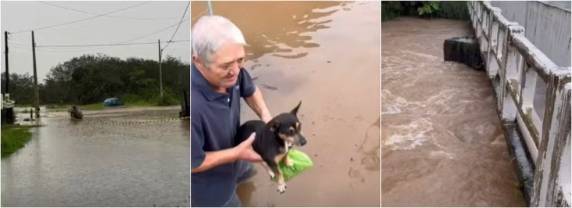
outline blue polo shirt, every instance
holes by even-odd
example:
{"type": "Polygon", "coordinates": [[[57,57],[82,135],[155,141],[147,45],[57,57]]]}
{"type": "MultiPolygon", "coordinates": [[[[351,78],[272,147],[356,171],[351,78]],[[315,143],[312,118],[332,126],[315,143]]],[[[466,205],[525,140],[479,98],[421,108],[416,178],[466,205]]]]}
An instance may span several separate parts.
{"type": "MultiPolygon", "coordinates": [[[[234,146],[234,137],[240,124],[240,97],[250,97],[255,91],[255,86],[249,74],[245,69],[241,69],[238,78],[236,85],[227,89],[227,94],[217,93],[193,64],[191,70],[191,164],[192,168],[200,166],[205,158],[205,152],[214,151],[230,148],[234,146]]],[[[222,165],[200,173],[193,173],[191,177],[191,206],[221,206],[230,200],[236,188],[236,182],[238,175],[238,162],[222,165]]]]}

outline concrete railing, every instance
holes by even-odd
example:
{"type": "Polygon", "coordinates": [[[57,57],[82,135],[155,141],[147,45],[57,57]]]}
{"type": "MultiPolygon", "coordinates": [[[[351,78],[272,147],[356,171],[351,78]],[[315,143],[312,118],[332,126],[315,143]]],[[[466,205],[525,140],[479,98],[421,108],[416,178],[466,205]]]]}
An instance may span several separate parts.
{"type": "Polygon", "coordinates": [[[549,58],[555,63],[560,66],[571,66],[571,41],[570,6],[566,6],[567,2],[526,1],[490,1],[492,6],[500,8],[504,17],[511,21],[515,21],[522,25],[526,29],[524,34],[530,42],[531,42],[549,58]],[[552,4],[560,4],[560,6],[555,6],[552,4]]]}
{"type": "Polygon", "coordinates": [[[501,13],[501,9],[491,6],[490,2],[474,1],[468,3],[471,22],[480,45],[481,54],[485,62],[487,74],[491,78],[497,98],[497,108],[501,118],[505,122],[516,122],[535,167],[533,188],[530,206],[569,206],[571,201],[570,174],[570,124],[570,112],[571,104],[570,97],[572,88],[570,67],[560,67],[555,64],[523,35],[525,28],[516,23],[508,21],[501,13]]]}

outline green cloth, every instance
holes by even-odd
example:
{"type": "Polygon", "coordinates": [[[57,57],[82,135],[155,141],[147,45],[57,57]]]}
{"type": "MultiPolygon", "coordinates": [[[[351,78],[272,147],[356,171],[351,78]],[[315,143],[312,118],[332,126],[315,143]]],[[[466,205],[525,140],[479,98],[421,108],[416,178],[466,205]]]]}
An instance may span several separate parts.
{"type": "Polygon", "coordinates": [[[287,155],[288,159],[292,161],[294,166],[288,167],[285,163],[283,159],[279,164],[279,167],[282,172],[284,176],[285,181],[289,180],[295,176],[303,172],[313,166],[313,163],[309,156],[298,150],[292,149],[290,150],[289,150],[287,155]]]}

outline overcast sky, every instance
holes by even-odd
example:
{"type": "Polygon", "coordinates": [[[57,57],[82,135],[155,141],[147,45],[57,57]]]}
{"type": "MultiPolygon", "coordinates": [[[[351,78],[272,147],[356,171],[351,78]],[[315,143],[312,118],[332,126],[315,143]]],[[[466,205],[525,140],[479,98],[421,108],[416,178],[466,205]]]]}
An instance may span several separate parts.
{"type": "MultiPolygon", "coordinates": [[[[34,29],[37,48],[36,53],[37,67],[39,76],[38,81],[42,82],[51,68],[72,58],[87,54],[95,54],[100,53],[124,59],[130,57],[135,57],[158,60],[158,51],[157,40],[161,39],[163,48],[175,31],[188,2],[184,1],[163,1],[147,2],[125,1],[78,2],[60,1],[41,2],[37,1],[27,2],[1,1],[1,26],[2,32],[1,47],[2,72],[5,72],[4,55],[4,31],[10,32],[9,39],[9,64],[10,72],[33,74],[31,42],[31,33],[26,30],[34,29]],[[64,45],[105,44],[124,43],[127,42],[138,43],[155,42],[155,44],[106,47],[102,46],[66,48],[58,47],[41,47],[51,45],[64,45]]],[[[190,51],[189,42],[171,43],[165,51],[163,57],[170,56],[177,58],[184,62],[189,64],[190,51]]],[[[172,40],[189,40],[189,15],[187,14],[172,40]]]]}

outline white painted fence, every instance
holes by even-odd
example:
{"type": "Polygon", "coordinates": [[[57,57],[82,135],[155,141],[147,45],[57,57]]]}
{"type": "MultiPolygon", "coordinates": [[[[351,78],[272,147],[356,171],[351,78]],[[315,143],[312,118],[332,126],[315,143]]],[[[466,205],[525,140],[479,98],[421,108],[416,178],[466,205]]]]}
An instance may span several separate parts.
{"type": "MultiPolygon", "coordinates": [[[[482,56],[486,64],[486,70],[494,85],[497,98],[497,108],[501,117],[504,122],[516,122],[523,136],[529,153],[535,164],[533,191],[530,206],[570,206],[571,199],[570,178],[570,142],[571,116],[570,112],[571,104],[570,97],[572,88],[570,67],[559,67],[524,36],[524,28],[517,23],[508,21],[502,14],[500,9],[492,6],[488,1],[474,1],[468,3],[469,12],[476,37],[479,41],[482,56]]],[[[548,33],[552,31],[543,31],[548,33]]]]}
{"type": "Polygon", "coordinates": [[[511,21],[517,22],[526,29],[524,33],[528,40],[531,42],[549,58],[555,63],[560,66],[571,66],[571,26],[570,22],[571,14],[569,1],[567,8],[565,5],[555,6],[551,5],[557,3],[564,4],[568,2],[552,2],[552,4],[541,1],[491,1],[492,6],[500,8],[504,17],[511,21]]]}

